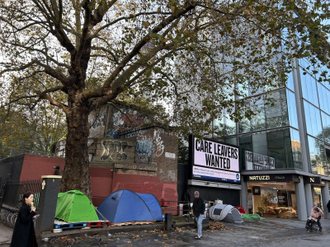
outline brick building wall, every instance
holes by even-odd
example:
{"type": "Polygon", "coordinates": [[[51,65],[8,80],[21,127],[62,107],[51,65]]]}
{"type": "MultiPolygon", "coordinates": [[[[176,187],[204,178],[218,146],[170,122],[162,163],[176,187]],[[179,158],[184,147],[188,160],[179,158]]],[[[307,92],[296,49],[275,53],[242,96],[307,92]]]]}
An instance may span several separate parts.
{"type": "Polygon", "coordinates": [[[20,176],[20,181],[33,180],[41,180],[41,176],[46,175],[54,175],[55,171],[54,167],[57,165],[61,166],[60,167],[62,171],[63,170],[65,165],[65,160],[62,158],[46,157],[26,154],[24,157],[23,163],[20,176]]]}
{"type": "Polygon", "coordinates": [[[93,194],[93,205],[98,206],[108,195],[117,190],[124,189],[130,190],[139,193],[150,193],[154,195],[158,200],[177,201],[177,184],[173,182],[160,181],[158,176],[135,175],[127,174],[120,174],[113,172],[113,169],[107,168],[95,168],[91,167],[91,182],[93,194]]]}

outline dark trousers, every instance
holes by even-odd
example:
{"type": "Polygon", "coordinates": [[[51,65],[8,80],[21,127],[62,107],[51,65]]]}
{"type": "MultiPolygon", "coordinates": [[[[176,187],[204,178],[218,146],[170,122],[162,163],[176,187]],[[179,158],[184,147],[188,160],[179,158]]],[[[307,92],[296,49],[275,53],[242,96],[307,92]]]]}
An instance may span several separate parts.
{"type": "Polygon", "coordinates": [[[317,219],[317,223],[319,228],[322,228],[320,221],[321,217],[320,215],[317,219]]]}

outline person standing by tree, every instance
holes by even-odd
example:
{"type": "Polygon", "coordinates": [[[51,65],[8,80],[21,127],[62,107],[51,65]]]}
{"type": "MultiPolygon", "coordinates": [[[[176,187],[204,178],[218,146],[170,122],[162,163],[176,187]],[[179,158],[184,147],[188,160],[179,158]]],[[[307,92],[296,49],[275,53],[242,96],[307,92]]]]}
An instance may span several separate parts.
{"type": "Polygon", "coordinates": [[[36,239],[33,220],[36,215],[36,209],[33,205],[33,200],[34,198],[32,193],[29,192],[24,194],[22,200],[21,199],[22,205],[19,211],[14,229],[11,243],[10,247],[37,247],[38,245],[36,239]]]}
{"type": "Polygon", "coordinates": [[[199,196],[199,192],[195,190],[194,194],[195,198],[193,202],[193,212],[195,220],[197,224],[198,231],[198,235],[195,238],[195,239],[200,240],[202,237],[202,222],[205,215],[205,207],[204,200],[199,196]]]}

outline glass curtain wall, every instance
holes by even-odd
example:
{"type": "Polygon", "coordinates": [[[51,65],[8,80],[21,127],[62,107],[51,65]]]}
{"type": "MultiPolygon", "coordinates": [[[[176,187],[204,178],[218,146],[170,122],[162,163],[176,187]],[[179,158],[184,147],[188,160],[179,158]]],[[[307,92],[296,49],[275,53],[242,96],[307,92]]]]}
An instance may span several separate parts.
{"type": "MultiPolygon", "coordinates": [[[[251,109],[255,110],[255,115],[251,120],[245,119],[236,124],[228,118],[228,116],[225,111],[222,119],[215,120],[213,124],[215,130],[223,129],[223,136],[218,140],[238,145],[243,149],[248,150],[254,153],[270,157],[275,159],[275,169],[302,169],[302,164],[301,149],[297,113],[293,76],[291,72],[288,76],[287,88],[274,89],[271,93],[259,95],[257,102],[252,99],[248,102],[251,109]],[[265,103],[271,98],[271,103],[265,103]]],[[[247,96],[253,96],[247,85],[244,90],[247,96]]],[[[258,93],[263,93],[263,90],[259,90],[258,93]]],[[[242,152],[241,157],[245,154],[242,152]]],[[[244,169],[245,164],[242,164],[244,169]]],[[[329,122],[330,125],[330,117],[329,122]]]]}
{"type": "MultiPolygon", "coordinates": [[[[330,95],[329,86],[326,86],[317,81],[317,79],[301,67],[300,68],[300,74],[303,97],[307,135],[311,167],[312,173],[327,176],[330,174],[330,163],[327,157],[328,149],[325,147],[330,146],[330,95]]],[[[306,61],[302,61],[299,65],[306,65],[306,61]]]]}
{"type": "MultiPolygon", "coordinates": [[[[251,134],[243,135],[239,137],[239,147],[251,151],[255,153],[271,157],[275,159],[275,169],[302,169],[301,147],[300,142],[299,132],[292,128],[286,128],[278,130],[270,130],[251,134]]],[[[246,167],[241,167],[244,169],[246,167]]]]}
{"type": "MultiPolygon", "coordinates": [[[[261,96],[261,99],[254,103],[255,104],[250,103],[250,108],[254,110],[256,114],[251,120],[247,119],[242,120],[238,124],[238,130],[240,134],[243,133],[253,132],[263,130],[280,127],[289,126],[289,118],[288,103],[286,99],[286,89],[279,89],[281,90],[274,91],[270,93],[266,96],[271,100],[271,104],[266,104],[266,100],[264,99],[265,95],[261,96]]],[[[291,105],[290,107],[290,111],[294,111],[291,105]]]]}

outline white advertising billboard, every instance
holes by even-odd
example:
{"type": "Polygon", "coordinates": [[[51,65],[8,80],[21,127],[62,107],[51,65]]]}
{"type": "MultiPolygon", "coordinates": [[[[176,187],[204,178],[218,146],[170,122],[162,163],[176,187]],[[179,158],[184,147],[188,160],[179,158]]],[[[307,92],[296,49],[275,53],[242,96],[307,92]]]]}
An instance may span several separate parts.
{"type": "Polygon", "coordinates": [[[192,172],[192,178],[198,178],[214,180],[230,182],[236,183],[240,183],[239,156],[239,148],[237,147],[212,141],[206,140],[200,140],[193,136],[193,143],[190,144],[193,148],[192,153],[193,157],[192,172]]]}

